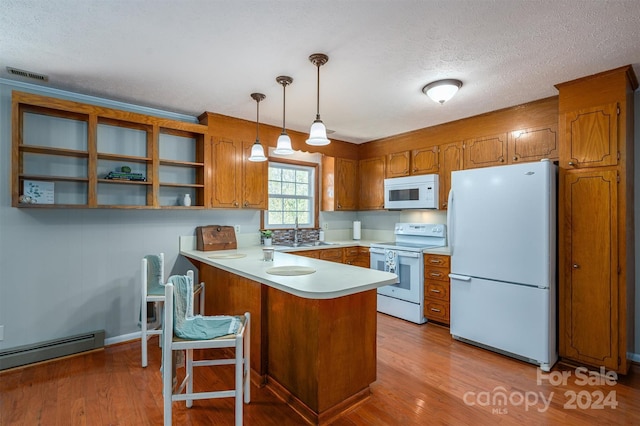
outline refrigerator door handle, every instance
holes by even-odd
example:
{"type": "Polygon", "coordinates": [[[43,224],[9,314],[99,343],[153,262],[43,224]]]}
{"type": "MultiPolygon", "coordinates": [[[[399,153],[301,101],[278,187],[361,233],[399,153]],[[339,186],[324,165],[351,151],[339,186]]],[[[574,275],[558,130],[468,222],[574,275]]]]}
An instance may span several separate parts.
{"type": "Polygon", "coordinates": [[[464,276],[456,274],[449,274],[449,278],[454,279],[452,280],[467,281],[471,281],[471,277],[469,276],[464,276]]]}
{"type": "Polygon", "coordinates": [[[450,189],[448,196],[447,207],[447,243],[450,249],[450,253],[453,254],[453,229],[452,225],[453,205],[453,189],[450,189]]]}

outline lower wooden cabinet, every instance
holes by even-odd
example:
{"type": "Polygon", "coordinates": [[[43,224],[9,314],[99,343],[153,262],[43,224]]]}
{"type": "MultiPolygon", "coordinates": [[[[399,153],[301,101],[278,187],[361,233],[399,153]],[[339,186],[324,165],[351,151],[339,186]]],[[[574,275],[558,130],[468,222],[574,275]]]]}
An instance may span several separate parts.
{"type": "Polygon", "coordinates": [[[369,268],[370,264],[369,247],[352,246],[354,247],[347,247],[343,248],[343,263],[355,266],[369,268]]]}
{"type": "Polygon", "coordinates": [[[316,249],[310,250],[304,250],[292,252],[291,254],[314,258],[368,268],[370,265],[369,247],[353,246],[348,247],[316,249]]]}
{"type": "Polygon", "coordinates": [[[424,297],[425,307],[424,315],[429,320],[449,325],[450,321],[450,296],[449,298],[450,286],[449,274],[450,270],[450,257],[444,255],[424,254],[424,284],[425,288],[424,297]]]}

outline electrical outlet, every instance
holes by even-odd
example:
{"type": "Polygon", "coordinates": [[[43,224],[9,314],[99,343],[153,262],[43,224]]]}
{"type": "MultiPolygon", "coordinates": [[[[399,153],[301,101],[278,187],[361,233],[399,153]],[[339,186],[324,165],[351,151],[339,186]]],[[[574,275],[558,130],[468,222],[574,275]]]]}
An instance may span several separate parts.
{"type": "Polygon", "coordinates": [[[321,228],[326,231],[327,230],[329,229],[329,224],[326,222],[322,224],[321,228]]]}
{"type": "Polygon", "coordinates": [[[1,342],[4,338],[4,325],[0,325],[0,340],[1,342]]]}
{"type": "Polygon", "coordinates": [[[236,234],[240,233],[241,228],[240,225],[234,225],[235,232],[236,234]]]}

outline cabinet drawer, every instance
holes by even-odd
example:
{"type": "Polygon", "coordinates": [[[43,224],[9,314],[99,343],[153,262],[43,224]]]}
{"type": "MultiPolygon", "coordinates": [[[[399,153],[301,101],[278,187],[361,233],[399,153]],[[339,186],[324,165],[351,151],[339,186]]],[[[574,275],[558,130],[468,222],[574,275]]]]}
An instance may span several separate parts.
{"type": "Polygon", "coordinates": [[[449,268],[448,268],[425,267],[424,274],[425,281],[430,280],[449,281],[449,268]]]}
{"type": "Polygon", "coordinates": [[[353,257],[358,256],[360,247],[356,246],[352,246],[354,247],[347,247],[343,248],[343,252],[345,257],[353,257]]]}
{"type": "Polygon", "coordinates": [[[449,296],[449,292],[450,288],[449,283],[433,281],[428,281],[430,282],[425,282],[425,298],[436,299],[447,302],[450,300],[449,296]]]}
{"type": "Polygon", "coordinates": [[[327,249],[319,250],[320,255],[319,256],[320,259],[342,263],[343,259],[343,253],[341,248],[334,248],[330,249],[327,249]]]}
{"type": "Polygon", "coordinates": [[[439,267],[449,268],[450,264],[450,257],[444,255],[424,254],[424,262],[425,268],[432,267],[432,266],[439,267]]]}
{"type": "Polygon", "coordinates": [[[425,299],[425,310],[424,315],[429,319],[446,323],[449,324],[449,304],[445,302],[430,300],[432,299],[425,299]]]}

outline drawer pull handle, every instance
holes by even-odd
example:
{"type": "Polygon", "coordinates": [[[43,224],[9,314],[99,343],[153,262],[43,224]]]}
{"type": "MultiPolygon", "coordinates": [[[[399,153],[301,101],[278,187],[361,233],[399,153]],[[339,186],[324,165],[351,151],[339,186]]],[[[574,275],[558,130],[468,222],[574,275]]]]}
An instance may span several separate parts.
{"type": "Polygon", "coordinates": [[[434,308],[430,308],[430,310],[434,312],[439,312],[437,313],[442,312],[438,309],[434,308]]]}
{"type": "Polygon", "coordinates": [[[428,261],[432,264],[441,264],[442,262],[442,260],[438,259],[431,259],[428,261]]]}
{"type": "Polygon", "coordinates": [[[440,290],[435,289],[431,289],[431,292],[436,293],[440,293],[440,290]]]}
{"type": "Polygon", "coordinates": [[[430,276],[435,277],[441,277],[442,275],[441,273],[431,272],[430,271],[430,276]]]}

